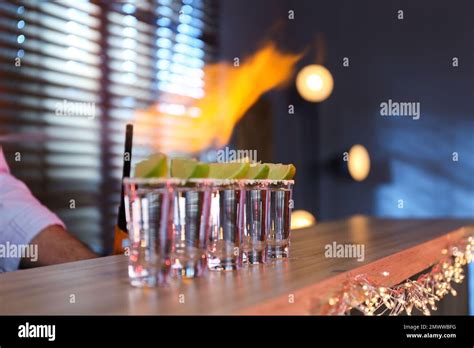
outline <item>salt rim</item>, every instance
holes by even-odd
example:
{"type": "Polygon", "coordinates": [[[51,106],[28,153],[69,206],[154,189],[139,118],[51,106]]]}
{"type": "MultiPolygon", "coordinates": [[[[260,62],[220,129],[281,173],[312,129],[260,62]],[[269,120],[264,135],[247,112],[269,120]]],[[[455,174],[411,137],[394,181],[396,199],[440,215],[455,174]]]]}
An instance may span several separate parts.
{"type": "Polygon", "coordinates": [[[123,181],[124,184],[165,184],[184,185],[188,183],[194,183],[198,184],[200,183],[204,184],[208,183],[212,183],[212,179],[206,178],[193,178],[189,179],[171,178],[124,178],[123,181]]]}
{"type": "Polygon", "coordinates": [[[261,179],[224,179],[202,178],[192,178],[188,179],[170,178],[124,178],[123,181],[124,184],[163,184],[186,185],[187,183],[204,184],[212,184],[216,186],[221,186],[228,185],[237,184],[241,183],[249,185],[258,184],[266,184],[273,185],[277,184],[286,185],[292,185],[296,182],[293,180],[283,180],[261,179]]]}
{"type": "Polygon", "coordinates": [[[237,179],[238,182],[246,184],[279,184],[288,185],[292,185],[296,182],[293,180],[284,180],[264,179],[237,179]]]}

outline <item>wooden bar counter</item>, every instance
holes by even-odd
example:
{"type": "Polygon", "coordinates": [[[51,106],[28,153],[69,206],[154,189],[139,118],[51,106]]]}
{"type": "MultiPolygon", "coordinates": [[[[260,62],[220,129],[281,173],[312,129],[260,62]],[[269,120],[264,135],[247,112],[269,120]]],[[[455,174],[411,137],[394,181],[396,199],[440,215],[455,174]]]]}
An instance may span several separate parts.
{"type": "Polygon", "coordinates": [[[0,274],[0,315],[55,315],[59,314],[116,315],[126,314],[141,315],[232,314],[318,314],[320,302],[326,303],[330,297],[351,275],[366,274],[386,286],[392,286],[426,269],[440,259],[442,250],[451,243],[472,233],[474,221],[466,220],[436,219],[423,220],[417,219],[379,219],[362,216],[354,216],[343,220],[321,223],[313,227],[292,232],[291,256],[289,260],[273,262],[265,265],[247,267],[237,272],[209,272],[203,277],[172,285],[166,288],[148,289],[132,288],[128,282],[126,256],[114,256],[40,268],[0,274]],[[364,244],[365,257],[362,262],[355,258],[326,258],[325,245],[335,243],[340,244],[364,244]]]}

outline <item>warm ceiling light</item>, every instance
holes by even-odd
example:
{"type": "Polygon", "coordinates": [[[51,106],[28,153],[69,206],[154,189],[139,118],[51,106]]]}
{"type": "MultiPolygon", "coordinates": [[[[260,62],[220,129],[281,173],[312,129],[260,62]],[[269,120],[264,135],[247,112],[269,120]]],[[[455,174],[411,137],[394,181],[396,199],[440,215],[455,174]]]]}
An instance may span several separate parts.
{"type": "Polygon", "coordinates": [[[350,174],[354,180],[358,181],[362,181],[367,178],[370,171],[370,157],[368,152],[366,148],[359,144],[355,144],[357,145],[352,146],[349,152],[348,159],[348,169],[350,174]]]}
{"type": "Polygon", "coordinates": [[[292,230],[305,228],[308,227],[315,225],[316,221],[316,220],[312,214],[306,211],[302,210],[297,210],[291,213],[291,228],[292,230]]]}
{"type": "Polygon", "coordinates": [[[332,92],[334,84],[333,78],[328,69],[321,65],[308,65],[299,72],[296,79],[296,86],[299,93],[304,99],[313,102],[321,102],[328,98],[332,92]]]}

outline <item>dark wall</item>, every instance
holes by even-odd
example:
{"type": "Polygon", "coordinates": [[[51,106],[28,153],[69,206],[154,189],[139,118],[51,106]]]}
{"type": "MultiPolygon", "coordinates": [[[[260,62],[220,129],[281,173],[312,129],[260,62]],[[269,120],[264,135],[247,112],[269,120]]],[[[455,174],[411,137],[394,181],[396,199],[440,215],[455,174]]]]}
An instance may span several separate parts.
{"type": "MultiPolygon", "coordinates": [[[[294,162],[298,168],[295,202],[296,208],[309,209],[321,220],[358,213],[397,217],[474,216],[474,97],[474,22],[472,18],[474,3],[461,0],[446,7],[446,1],[341,1],[223,0],[222,4],[221,35],[223,58],[242,57],[258,48],[262,41],[270,35],[282,47],[301,49],[313,44],[318,33],[324,37],[325,50],[319,45],[319,55],[325,57],[324,65],[334,74],[335,86],[332,96],[320,105],[304,102],[291,86],[263,97],[270,102],[273,120],[273,161],[294,162]],[[325,163],[357,142],[366,146],[372,158],[372,170],[367,181],[359,183],[338,176],[326,169],[325,163]],[[388,100],[420,103],[421,116],[418,121],[407,117],[384,117],[380,115],[380,103],[388,100]],[[288,104],[295,104],[295,115],[288,115],[288,104]],[[350,67],[342,67],[343,56],[350,58],[350,67]],[[459,57],[459,67],[452,67],[452,57],[459,57]],[[295,11],[295,20],[288,20],[288,10],[295,11]],[[403,10],[404,20],[397,19],[397,10],[403,10]],[[453,152],[458,152],[459,160],[453,162],[453,152]],[[399,200],[403,200],[403,208],[399,208],[399,200]]],[[[310,51],[298,67],[314,63],[316,54],[310,51]]]]}

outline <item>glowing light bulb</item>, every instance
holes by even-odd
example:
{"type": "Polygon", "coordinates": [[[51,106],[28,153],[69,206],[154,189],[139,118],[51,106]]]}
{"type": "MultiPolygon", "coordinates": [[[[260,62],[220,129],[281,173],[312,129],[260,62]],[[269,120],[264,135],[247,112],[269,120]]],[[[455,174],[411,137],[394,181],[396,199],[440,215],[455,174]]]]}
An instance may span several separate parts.
{"type": "Polygon", "coordinates": [[[305,228],[308,227],[312,226],[316,224],[316,220],[312,214],[306,211],[302,210],[297,210],[291,213],[291,228],[292,230],[305,228]]]}
{"type": "Polygon", "coordinates": [[[334,85],[334,81],[332,76],[328,69],[321,65],[308,65],[299,72],[296,79],[296,86],[299,93],[304,99],[313,102],[321,102],[328,98],[332,92],[334,85]]]}
{"type": "Polygon", "coordinates": [[[359,144],[355,144],[357,145],[352,146],[349,152],[348,159],[348,169],[350,174],[354,180],[358,181],[362,181],[366,179],[370,171],[370,157],[368,152],[366,148],[359,144]]]}
{"type": "Polygon", "coordinates": [[[316,75],[309,75],[306,80],[306,84],[310,90],[316,91],[320,90],[323,86],[323,82],[320,76],[316,75]]]}

